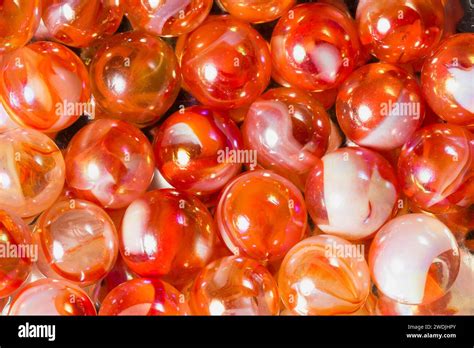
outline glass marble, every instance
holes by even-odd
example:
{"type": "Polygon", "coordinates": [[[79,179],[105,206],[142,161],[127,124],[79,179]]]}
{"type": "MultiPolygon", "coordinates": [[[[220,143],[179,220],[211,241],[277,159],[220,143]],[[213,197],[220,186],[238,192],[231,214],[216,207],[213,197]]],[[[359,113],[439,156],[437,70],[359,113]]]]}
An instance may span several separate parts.
{"type": "Polygon", "coordinates": [[[413,305],[400,303],[382,294],[377,299],[375,309],[375,315],[395,316],[406,315],[414,316],[417,315],[423,315],[427,316],[432,315],[451,316],[457,314],[457,310],[450,305],[451,295],[449,292],[438,299],[426,304],[413,305]]]}
{"type": "Polygon", "coordinates": [[[154,163],[153,148],[143,133],[131,124],[120,120],[100,119],[89,124],[76,133],[70,142],[65,156],[66,166],[66,179],[69,187],[74,190],[75,194],[80,197],[97,203],[106,208],[113,209],[124,208],[146,191],[152,180],[154,171],[154,163]]]}
{"type": "Polygon", "coordinates": [[[271,73],[271,60],[267,42],[261,37],[259,33],[247,23],[229,16],[211,16],[198,28],[190,34],[181,38],[180,49],[182,75],[186,89],[202,104],[221,109],[234,109],[248,105],[256,99],[265,89],[270,81],[271,73]]]}
{"type": "Polygon", "coordinates": [[[21,286],[26,280],[30,273],[34,255],[34,251],[32,248],[32,243],[31,232],[29,228],[21,218],[9,213],[4,210],[0,210],[0,299],[9,296],[21,286]]]}
{"type": "Polygon", "coordinates": [[[331,127],[329,117],[324,108],[308,94],[292,88],[276,88],[268,91],[255,101],[251,106],[243,124],[242,133],[246,148],[257,152],[258,164],[267,169],[272,170],[290,180],[301,189],[305,187],[306,178],[315,163],[317,158],[323,156],[327,149],[331,127]]]}
{"type": "Polygon", "coordinates": [[[376,63],[363,66],[350,75],[340,88],[336,104],[336,110],[338,122],[346,136],[352,141],[358,145],[382,151],[388,151],[402,146],[422,124],[425,112],[425,108],[421,90],[415,79],[403,69],[391,64],[383,63],[376,63]]]}
{"type": "Polygon", "coordinates": [[[130,315],[135,316],[139,316],[144,315],[148,316],[173,315],[189,315],[190,311],[184,295],[171,285],[159,279],[145,279],[141,278],[131,280],[121,284],[112,290],[103,301],[99,311],[99,315],[104,316],[130,315]]]}
{"type": "Polygon", "coordinates": [[[363,306],[369,294],[370,284],[370,272],[363,255],[358,254],[355,245],[339,237],[323,234],[305,239],[293,247],[284,258],[278,274],[278,284],[281,298],[286,308],[294,314],[305,315],[332,315],[353,313],[363,306]]]}
{"type": "Polygon", "coordinates": [[[442,296],[430,302],[419,304],[406,304],[398,302],[378,292],[375,309],[377,315],[425,315],[423,316],[432,315],[472,315],[474,312],[474,303],[472,300],[472,286],[474,279],[474,256],[466,249],[460,247],[460,264],[459,271],[455,280],[449,290],[445,292],[442,296]]]}
{"type": "Polygon", "coordinates": [[[441,44],[430,58],[425,61],[422,71],[422,87],[427,102],[436,114],[446,121],[450,123],[474,127],[474,34],[469,33],[455,35],[450,37],[441,44]]]}
{"type": "Polygon", "coordinates": [[[401,303],[410,304],[416,304],[429,303],[443,296],[449,289],[456,279],[460,264],[459,249],[456,241],[450,230],[436,218],[423,214],[406,214],[398,217],[390,221],[377,233],[370,247],[369,264],[373,280],[380,291],[388,297],[401,303]]]}
{"type": "Polygon", "coordinates": [[[309,213],[317,227],[325,233],[332,234],[350,240],[358,240],[368,237],[378,230],[395,213],[398,194],[398,185],[395,171],[387,160],[376,152],[363,148],[349,147],[339,149],[326,155],[320,159],[310,173],[306,184],[305,195],[309,213]]]}
{"type": "Polygon", "coordinates": [[[445,23],[445,12],[442,0],[389,0],[385,1],[371,0],[360,0],[357,9],[356,17],[361,42],[374,56],[383,61],[391,63],[409,63],[427,56],[438,44],[442,36],[445,23]]]}
{"type": "Polygon", "coordinates": [[[419,207],[427,211],[442,213],[453,209],[467,207],[474,203],[474,135],[463,127],[447,124],[434,124],[421,129],[406,143],[401,152],[398,164],[398,171],[401,187],[405,195],[419,207]]]}
{"type": "Polygon", "coordinates": [[[35,224],[33,236],[39,252],[37,265],[41,272],[49,278],[62,279],[76,283],[82,286],[90,285],[100,280],[113,268],[118,252],[118,236],[113,222],[104,210],[94,204],[83,200],[74,199],[70,200],[63,200],[56,203],[42,214],[35,224]]]}
{"type": "Polygon", "coordinates": [[[71,283],[62,280],[44,279],[40,279],[29,284],[21,289],[13,298],[8,314],[11,315],[28,315],[33,316],[37,315],[56,316],[94,316],[97,314],[94,306],[87,294],[83,290],[71,283]]]}
{"type": "Polygon", "coordinates": [[[265,267],[255,260],[236,256],[229,256],[214,261],[201,271],[196,278],[190,290],[189,301],[192,313],[196,315],[278,315],[280,302],[277,285],[271,274],[265,267]]]}
{"type": "Polygon", "coordinates": [[[0,134],[0,208],[8,211],[23,218],[34,217],[52,205],[61,194],[65,179],[65,164],[61,152],[51,138],[35,130],[18,128],[0,134]]]}
{"type": "Polygon", "coordinates": [[[360,45],[354,21],[348,14],[331,5],[323,3],[308,3],[296,6],[281,18],[274,30],[271,40],[271,49],[273,64],[276,73],[291,85],[298,88],[309,91],[321,91],[337,87],[357,66],[360,54],[360,45]]]}
{"type": "Polygon", "coordinates": [[[0,54],[3,54],[12,51],[25,45],[33,36],[39,24],[41,11],[40,0],[3,0],[0,4],[0,54]]]}
{"type": "Polygon", "coordinates": [[[174,113],[161,125],[155,137],[154,148],[157,168],[169,184],[178,189],[196,194],[208,195],[221,190],[226,183],[240,172],[245,156],[241,156],[243,147],[242,137],[238,128],[233,121],[221,112],[205,106],[193,106],[174,113]]]}
{"type": "Polygon", "coordinates": [[[262,261],[275,261],[283,258],[287,251],[305,236],[307,224],[307,213],[303,196],[296,186],[283,177],[272,172],[263,170],[258,170],[245,173],[236,178],[228,184],[222,192],[216,211],[215,217],[219,231],[223,240],[231,252],[237,255],[241,255],[262,261]]]}
{"type": "Polygon", "coordinates": [[[110,117],[128,121],[140,127],[147,126],[159,120],[174,102],[178,94],[181,82],[180,71],[176,57],[171,47],[158,37],[146,33],[136,32],[128,32],[114,35],[103,40],[91,61],[90,68],[92,91],[98,106],[110,117]]]}
{"type": "Polygon", "coordinates": [[[77,120],[87,108],[91,93],[89,77],[86,67],[76,54],[61,44],[44,41],[39,41],[21,48],[8,55],[4,60],[0,70],[0,92],[4,101],[4,105],[13,119],[21,125],[45,132],[55,132],[67,128],[77,120]]]}
{"type": "Polygon", "coordinates": [[[175,286],[179,287],[190,281],[197,273],[202,268],[211,261],[218,242],[218,237],[212,217],[206,207],[194,196],[171,189],[164,189],[149,192],[133,202],[127,209],[124,216],[119,240],[122,257],[129,268],[141,277],[159,277],[175,286]]]}
{"type": "Polygon", "coordinates": [[[66,45],[76,47],[83,47],[87,46],[96,40],[106,36],[114,34],[121,22],[123,15],[123,10],[119,1],[115,0],[42,0],[42,20],[47,31],[52,38],[66,45]]]}
{"type": "Polygon", "coordinates": [[[130,21],[134,29],[146,31],[152,34],[163,36],[179,36],[192,31],[198,27],[207,17],[213,5],[213,0],[124,0],[123,5],[125,9],[127,17],[130,21]]]}
{"type": "Polygon", "coordinates": [[[253,23],[260,23],[273,21],[285,14],[288,10],[296,4],[296,0],[241,0],[217,0],[218,5],[233,16],[242,20],[253,23]]]}

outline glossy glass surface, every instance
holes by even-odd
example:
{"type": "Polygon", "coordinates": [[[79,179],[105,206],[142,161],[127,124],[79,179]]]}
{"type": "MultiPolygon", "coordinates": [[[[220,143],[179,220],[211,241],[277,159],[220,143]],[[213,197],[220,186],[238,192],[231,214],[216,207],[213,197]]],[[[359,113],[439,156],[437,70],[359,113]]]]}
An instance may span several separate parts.
{"type": "Polygon", "coordinates": [[[221,112],[205,106],[192,106],[172,114],[159,128],[155,138],[154,147],[157,168],[169,184],[178,189],[196,194],[211,194],[221,190],[226,183],[240,172],[242,164],[246,162],[248,156],[242,151],[243,147],[241,134],[234,122],[221,112]]]}
{"type": "Polygon", "coordinates": [[[113,209],[124,208],[146,191],[153,177],[154,167],[154,159],[152,147],[145,135],[132,125],[124,121],[107,119],[99,119],[89,124],[76,133],[70,142],[65,156],[66,166],[66,178],[68,185],[77,196],[97,203],[103,207],[113,209]]]}
{"type": "Polygon", "coordinates": [[[441,44],[430,58],[425,61],[422,73],[422,85],[424,94],[428,103],[435,113],[447,122],[462,125],[474,127],[474,34],[470,33],[465,33],[450,37],[441,44]]]}
{"type": "Polygon", "coordinates": [[[40,4],[40,0],[3,0],[0,4],[0,54],[12,51],[25,45],[33,36],[39,24],[41,11],[40,4]]]}
{"type": "Polygon", "coordinates": [[[285,257],[280,268],[278,276],[278,284],[281,298],[286,308],[292,313],[302,315],[332,315],[353,313],[364,304],[369,294],[370,284],[370,276],[368,267],[363,254],[357,254],[357,250],[354,245],[339,237],[327,235],[320,235],[305,239],[292,248],[285,257]]]}
{"type": "Polygon", "coordinates": [[[86,111],[91,94],[89,77],[86,67],[76,54],[61,44],[44,41],[39,41],[19,49],[7,56],[0,67],[0,93],[4,101],[4,105],[12,118],[22,126],[29,127],[44,132],[56,132],[70,126],[86,111]]]}
{"type": "Polygon", "coordinates": [[[186,89],[202,104],[222,109],[235,109],[250,104],[264,91],[270,81],[271,73],[271,61],[267,43],[256,30],[246,23],[229,16],[211,16],[197,29],[187,36],[180,39],[182,42],[177,45],[183,47],[178,55],[181,60],[182,74],[186,89]]]}
{"type": "Polygon", "coordinates": [[[190,290],[190,304],[193,314],[198,315],[275,315],[279,313],[279,300],[277,285],[270,272],[261,264],[251,259],[234,256],[222,258],[211,263],[198,274],[190,290]]]}
{"type": "Polygon", "coordinates": [[[123,15],[123,10],[119,0],[42,0],[42,21],[49,35],[53,38],[68,46],[79,47],[84,47],[90,44],[94,41],[103,37],[114,34],[121,22],[123,15]]]}
{"type": "Polygon", "coordinates": [[[358,63],[360,52],[360,45],[354,21],[346,12],[340,10],[336,7],[325,3],[309,3],[296,6],[280,19],[272,34],[271,45],[272,58],[274,68],[281,77],[291,85],[309,91],[320,91],[335,88],[353,71],[358,63]]]}
{"type": "Polygon", "coordinates": [[[432,302],[445,294],[452,285],[458,273],[460,261],[458,246],[454,237],[449,229],[437,219],[423,214],[408,214],[396,218],[387,223],[376,235],[370,247],[369,263],[373,280],[381,292],[392,299],[405,304],[419,304],[432,302]]]}
{"type": "Polygon", "coordinates": [[[24,218],[36,216],[54,203],[61,193],[64,185],[65,175],[65,164],[61,152],[53,141],[48,136],[33,130],[17,128],[0,134],[0,209],[4,209],[24,218]]]}
{"type": "Polygon", "coordinates": [[[171,285],[163,281],[156,279],[145,279],[141,278],[128,281],[119,285],[115,288],[106,296],[100,308],[99,315],[107,316],[122,315],[134,316],[145,315],[150,316],[167,315],[186,315],[190,314],[189,308],[183,294],[182,294],[171,285]]]}
{"type": "Polygon", "coordinates": [[[181,81],[178,63],[171,47],[158,37],[149,34],[138,32],[127,32],[114,35],[104,40],[93,57],[90,68],[92,91],[98,106],[110,117],[125,120],[141,127],[147,126],[159,120],[174,102],[178,94],[181,81]]]}
{"type": "Polygon", "coordinates": [[[258,162],[264,168],[272,170],[292,181],[299,188],[303,189],[309,172],[314,165],[317,158],[322,156],[326,151],[328,145],[331,128],[329,117],[322,106],[307,93],[291,88],[277,88],[269,90],[265,93],[251,105],[243,124],[242,131],[245,145],[247,149],[255,150],[258,162]]]}
{"type": "Polygon", "coordinates": [[[123,0],[123,4],[128,18],[134,29],[147,31],[153,34],[161,36],[178,36],[192,31],[198,27],[207,17],[213,5],[213,0],[123,0]]]}
{"type": "Polygon", "coordinates": [[[336,111],[339,125],[348,138],[358,145],[382,151],[392,150],[403,145],[421,125],[424,119],[425,107],[421,89],[414,77],[403,69],[391,64],[381,63],[374,63],[362,67],[357,70],[344,82],[339,91],[336,104],[336,111]]]}
{"type": "Polygon", "coordinates": [[[40,279],[29,284],[23,288],[14,297],[9,311],[9,315],[28,315],[65,316],[96,316],[96,310],[92,302],[86,293],[81,289],[71,283],[60,280],[44,279],[40,279]]]}
{"type": "Polygon", "coordinates": [[[21,286],[25,281],[30,273],[34,255],[34,251],[32,245],[31,231],[22,219],[3,210],[0,210],[0,244],[1,248],[0,269],[0,299],[9,296],[21,286]]]}
{"type": "Polygon", "coordinates": [[[445,212],[450,210],[469,206],[474,203],[474,135],[465,128],[459,126],[446,124],[435,124],[419,130],[403,148],[398,161],[398,174],[404,194],[419,207],[425,210],[435,212],[445,212]]]}
{"type": "Polygon", "coordinates": [[[310,173],[306,185],[305,194],[308,210],[315,224],[325,233],[332,234],[351,240],[356,240],[368,237],[379,229],[392,215],[396,209],[396,205],[398,194],[398,185],[395,172],[389,162],[376,152],[363,148],[352,147],[339,149],[324,156],[315,166],[310,173]]]}
{"type": "Polygon", "coordinates": [[[359,0],[356,17],[361,42],[369,51],[373,55],[383,61],[391,63],[407,63],[426,57],[436,46],[442,37],[445,24],[445,13],[443,4],[441,0],[389,0],[385,1],[371,0],[359,0]]]}
{"type": "Polygon", "coordinates": [[[114,224],[105,211],[98,206],[87,201],[74,199],[70,200],[62,200],[56,203],[42,214],[35,225],[33,237],[38,248],[39,254],[37,265],[41,272],[51,278],[68,280],[83,286],[92,284],[103,278],[113,268],[118,252],[118,238],[114,224]]]}
{"type": "Polygon", "coordinates": [[[223,240],[231,252],[237,255],[247,256],[257,260],[265,261],[269,260],[273,261],[283,258],[287,251],[305,236],[307,224],[307,213],[303,197],[297,187],[286,179],[270,171],[257,170],[240,175],[227,185],[221,194],[215,217],[219,230],[223,240]]]}
{"type": "Polygon", "coordinates": [[[218,238],[212,217],[205,206],[194,196],[173,190],[155,190],[147,193],[132,203],[127,209],[123,218],[120,239],[120,250],[125,262],[131,270],[143,277],[159,277],[179,287],[192,280],[198,271],[211,261],[218,245],[218,238]]]}

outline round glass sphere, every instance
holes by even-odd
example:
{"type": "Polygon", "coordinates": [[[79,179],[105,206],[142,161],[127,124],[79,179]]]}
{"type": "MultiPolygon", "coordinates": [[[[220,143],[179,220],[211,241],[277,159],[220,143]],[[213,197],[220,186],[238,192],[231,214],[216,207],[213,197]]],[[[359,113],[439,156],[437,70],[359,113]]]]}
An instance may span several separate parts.
{"type": "Polygon", "coordinates": [[[423,214],[408,214],[397,217],[389,222],[377,233],[370,247],[369,263],[373,280],[380,291],[388,297],[401,303],[410,304],[416,304],[429,303],[441,297],[450,289],[456,278],[459,270],[460,260],[459,247],[452,233],[444,224],[434,217],[423,214]]]}
{"type": "Polygon", "coordinates": [[[42,214],[35,225],[33,236],[39,252],[37,265],[41,272],[50,278],[63,279],[76,283],[82,286],[90,285],[100,280],[113,268],[118,252],[118,239],[116,230],[113,222],[104,210],[92,203],[82,200],[73,199],[69,200],[60,200],[42,214]]]}
{"type": "Polygon", "coordinates": [[[19,292],[15,294],[8,312],[9,315],[17,315],[34,316],[38,315],[49,316],[94,316],[97,314],[94,305],[84,290],[70,283],[65,281],[46,278],[37,280],[22,288],[19,292]]]}
{"type": "Polygon", "coordinates": [[[233,254],[246,256],[261,261],[273,261],[283,258],[287,251],[305,236],[307,225],[307,213],[305,203],[302,194],[296,186],[286,179],[270,171],[258,170],[242,174],[229,183],[222,192],[216,211],[215,217],[222,239],[233,254]]]}
{"type": "Polygon", "coordinates": [[[133,279],[119,285],[109,292],[101,304],[99,315],[104,316],[113,316],[122,315],[135,316],[140,315],[155,316],[164,315],[168,316],[173,315],[189,315],[190,313],[187,303],[183,294],[167,283],[158,279],[147,279],[142,278],[138,279],[133,279]]]}
{"type": "Polygon", "coordinates": [[[36,130],[17,128],[0,134],[0,208],[11,212],[23,218],[34,217],[52,205],[60,195],[63,189],[65,177],[65,164],[61,152],[52,139],[36,130]]]}
{"type": "Polygon", "coordinates": [[[152,146],[146,137],[139,129],[128,123],[120,120],[106,119],[99,119],[89,124],[78,131],[70,141],[65,156],[67,184],[78,197],[94,202],[105,208],[114,209],[124,208],[146,191],[152,180],[154,173],[154,158],[152,146]]]}
{"type": "Polygon", "coordinates": [[[281,265],[278,275],[278,284],[281,298],[286,308],[295,314],[304,315],[326,315],[349,314],[359,309],[365,302],[369,294],[370,286],[370,272],[364,257],[364,253],[354,245],[339,237],[328,235],[319,235],[305,239],[293,247],[286,255],[281,265]]]}
{"type": "Polygon", "coordinates": [[[277,315],[279,311],[279,300],[277,285],[271,274],[263,265],[252,259],[234,256],[230,256],[216,260],[204,268],[197,276],[190,290],[189,301],[193,315],[277,315]]]}

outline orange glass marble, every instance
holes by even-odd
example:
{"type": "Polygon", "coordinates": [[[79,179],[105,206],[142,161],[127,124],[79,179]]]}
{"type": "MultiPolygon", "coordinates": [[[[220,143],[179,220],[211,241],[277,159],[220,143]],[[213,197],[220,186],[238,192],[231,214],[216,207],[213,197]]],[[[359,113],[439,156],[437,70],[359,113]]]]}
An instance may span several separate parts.
{"type": "Polygon", "coordinates": [[[31,232],[29,228],[22,219],[3,210],[0,210],[0,299],[9,296],[21,286],[25,281],[30,273],[34,255],[32,247],[32,243],[31,232]]]}
{"type": "Polygon", "coordinates": [[[228,12],[233,16],[242,20],[253,23],[260,23],[272,21],[280,17],[296,4],[296,0],[241,0],[217,0],[218,5],[224,10],[228,12]]]}
{"type": "Polygon", "coordinates": [[[87,46],[96,40],[106,36],[114,34],[121,22],[123,15],[123,11],[118,0],[42,0],[42,19],[45,27],[51,37],[52,38],[66,45],[76,47],[83,47],[87,46]]]}
{"type": "Polygon", "coordinates": [[[40,0],[3,0],[0,4],[0,54],[12,51],[25,45],[33,36],[40,22],[40,15],[41,11],[40,0]]]}
{"type": "Polygon", "coordinates": [[[242,138],[239,130],[235,123],[224,114],[211,108],[203,106],[193,106],[174,113],[161,125],[155,137],[154,148],[157,168],[169,184],[178,189],[196,194],[208,195],[219,191],[226,183],[240,172],[242,164],[238,156],[243,147],[242,138]]]}
{"type": "Polygon", "coordinates": [[[436,124],[420,129],[403,148],[398,161],[398,171],[401,187],[405,195],[421,209],[436,213],[441,213],[461,208],[467,208],[474,203],[474,135],[465,128],[459,126],[447,124],[436,124]]]}
{"type": "Polygon", "coordinates": [[[24,218],[34,217],[52,205],[60,195],[63,189],[65,177],[65,164],[61,152],[51,138],[39,132],[29,129],[19,128],[0,133],[0,208],[9,211],[18,216],[24,218]]]}
{"type": "Polygon", "coordinates": [[[108,294],[102,303],[98,315],[105,316],[127,315],[136,316],[144,315],[148,316],[173,315],[189,315],[190,313],[185,296],[172,286],[166,282],[156,279],[145,279],[141,278],[128,281],[119,285],[108,294]]]}
{"type": "Polygon", "coordinates": [[[392,150],[402,146],[422,124],[425,112],[425,108],[421,90],[415,78],[403,69],[391,64],[381,63],[375,63],[363,66],[350,75],[340,88],[336,104],[337,119],[342,130],[349,139],[358,145],[382,151],[392,150]]]}
{"type": "Polygon", "coordinates": [[[356,16],[361,43],[367,48],[372,55],[383,61],[391,63],[407,63],[415,61],[429,55],[439,42],[443,34],[445,23],[445,9],[441,0],[389,0],[385,1],[371,0],[359,0],[356,16]]]}
{"type": "Polygon", "coordinates": [[[180,287],[190,281],[212,258],[218,243],[218,236],[215,230],[213,219],[207,209],[195,196],[169,189],[150,191],[133,202],[127,209],[123,218],[120,236],[120,251],[125,262],[132,271],[143,277],[159,277],[175,286],[180,287]]]}
{"type": "Polygon", "coordinates": [[[127,17],[130,21],[134,29],[146,31],[152,34],[163,36],[179,36],[192,31],[198,27],[207,17],[213,5],[213,0],[124,0],[123,3],[127,17]]]}
{"type": "Polygon", "coordinates": [[[242,134],[246,148],[257,152],[258,164],[267,169],[272,170],[290,180],[301,189],[305,187],[306,177],[318,158],[325,154],[327,149],[331,127],[329,117],[324,108],[308,94],[299,90],[291,88],[276,88],[268,91],[255,101],[250,107],[242,127],[242,134]]]}
{"type": "Polygon", "coordinates": [[[222,239],[232,253],[263,261],[275,261],[284,257],[287,251],[305,236],[307,224],[307,213],[305,203],[301,193],[296,186],[286,179],[270,171],[258,170],[243,174],[231,181],[222,192],[216,211],[215,217],[222,239]]]}
{"type": "Polygon", "coordinates": [[[356,147],[346,147],[327,154],[318,161],[310,173],[306,185],[305,193],[307,208],[315,224],[325,233],[332,234],[351,240],[357,240],[367,238],[379,229],[395,213],[398,194],[398,184],[395,172],[389,162],[381,155],[368,149],[356,147]]]}
{"type": "Polygon", "coordinates": [[[325,3],[309,3],[296,6],[281,18],[274,30],[271,41],[271,50],[274,69],[279,76],[291,85],[307,91],[320,91],[335,88],[354,70],[358,63],[360,54],[360,45],[354,21],[346,12],[340,10],[336,7],[325,3]]]}
{"type": "Polygon", "coordinates": [[[90,202],[76,199],[59,201],[41,215],[35,225],[33,236],[39,252],[37,265],[41,272],[50,278],[67,280],[84,286],[92,284],[100,280],[113,268],[118,252],[118,236],[113,222],[104,210],[90,202]]]}
{"type": "Polygon", "coordinates": [[[421,303],[422,304],[406,304],[398,302],[386,296],[377,290],[377,300],[375,308],[376,315],[408,315],[412,316],[417,315],[438,315],[447,315],[451,316],[456,315],[472,315],[474,312],[474,303],[471,295],[472,284],[474,277],[474,257],[467,249],[459,247],[460,262],[459,271],[455,280],[450,288],[440,297],[434,300],[421,303]]]}
{"type": "Polygon", "coordinates": [[[398,217],[390,221],[377,233],[370,247],[369,263],[373,280],[379,290],[388,297],[401,303],[410,304],[416,304],[429,303],[441,297],[450,289],[458,274],[460,263],[459,249],[456,241],[450,230],[436,218],[423,214],[406,214],[398,217]]]}
{"type": "Polygon", "coordinates": [[[4,104],[12,118],[21,125],[45,132],[55,132],[67,128],[77,120],[87,108],[90,97],[90,86],[89,77],[86,67],[76,54],[61,44],[44,41],[40,41],[28,45],[13,52],[4,59],[0,72],[0,93],[4,99],[4,104]]]}
{"type": "Polygon", "coordinates": [[[138,32],[119,33],[103,40],[96,52],[90,65],[92,91],[98,106],[109,117],[128,121],[140,127],[147,126],[159,120],[174,102],[179,92],[181,80],[177,59],[171,47],[158,37],[149,34],[138,32]]]}
{"type": "Polygon", "coordinates": [[[267,42],[261,37],[259,33],[247,23],[229,16],[210,16],[202,25],[189,35],[181,38],[180,50],[182,74],[186,89],[202,104],[221,109],[234,109],[248,105],[256,99],[265,89],[270,81],[271,73],[271,60],[267,42]]]}
{"type": "Polygon", "coordinates": [[[257,261],[243,257],[229,256],[214,261],[201,271],[196,278],[190,290],[189,302],[193,315],[278,315],[280,301],[276,282],[269,271],[257,261]]]}
{"type": "Polygon", "coordinates": [[[9,311],[9,315],[28,315],[33,316],[37,315],[56,316],[94,316],[97,314],[94,305],[86,293],[78,287],[66,281],[49,279],[40,279],[29,284],[21,289],[13,298],[9,311]]]}
{"type": "Polygon", "coordinates": [[[124,121],[107,119],[99,119],[89,124],[76,133],[70,142],[65,156],[66,164],[66,179],[69,187],[80,197],[99,204],[105,208],[114,209],[124,208],[146,191],[153,177],[154,167],[153,149],[147,138],[139,129],[124,121]]]}
{"type": "Polygon", "coordinates": [[[422,86],[427,102],[436,114],[446,121],[450,123],[474,127],[474,34],[470,33],[466,33],[450,37],[441,44],[430,58],[425,61],[422,71],[422,86]]]}
{"type": "Polygon", "coordinates": [[[294,314],[303,315],[336,315],[353,313],[363,306],[369,294],[370,286],[370,272],[363,253],[356,245],[336,236],[324,235],[319,235],[305,239],[293,247],[284,258],[278,274],[278,284],[281,298],[286,308],[294,314]]]}

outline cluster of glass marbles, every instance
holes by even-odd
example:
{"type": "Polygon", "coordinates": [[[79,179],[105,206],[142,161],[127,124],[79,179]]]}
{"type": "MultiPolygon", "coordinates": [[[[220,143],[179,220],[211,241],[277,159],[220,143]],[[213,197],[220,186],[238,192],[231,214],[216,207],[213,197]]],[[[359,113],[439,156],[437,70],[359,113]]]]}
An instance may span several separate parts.
{"type": "Polygon", "coordinates": [[[473,314],[474,267],[474,34],[456,29],[465,14],[459,0],[359,0],[349,8],[344,0],[297,1],[293,0],[5,0],[0,2],[0,310],[7,315],[396,315],[473,314]]]}

